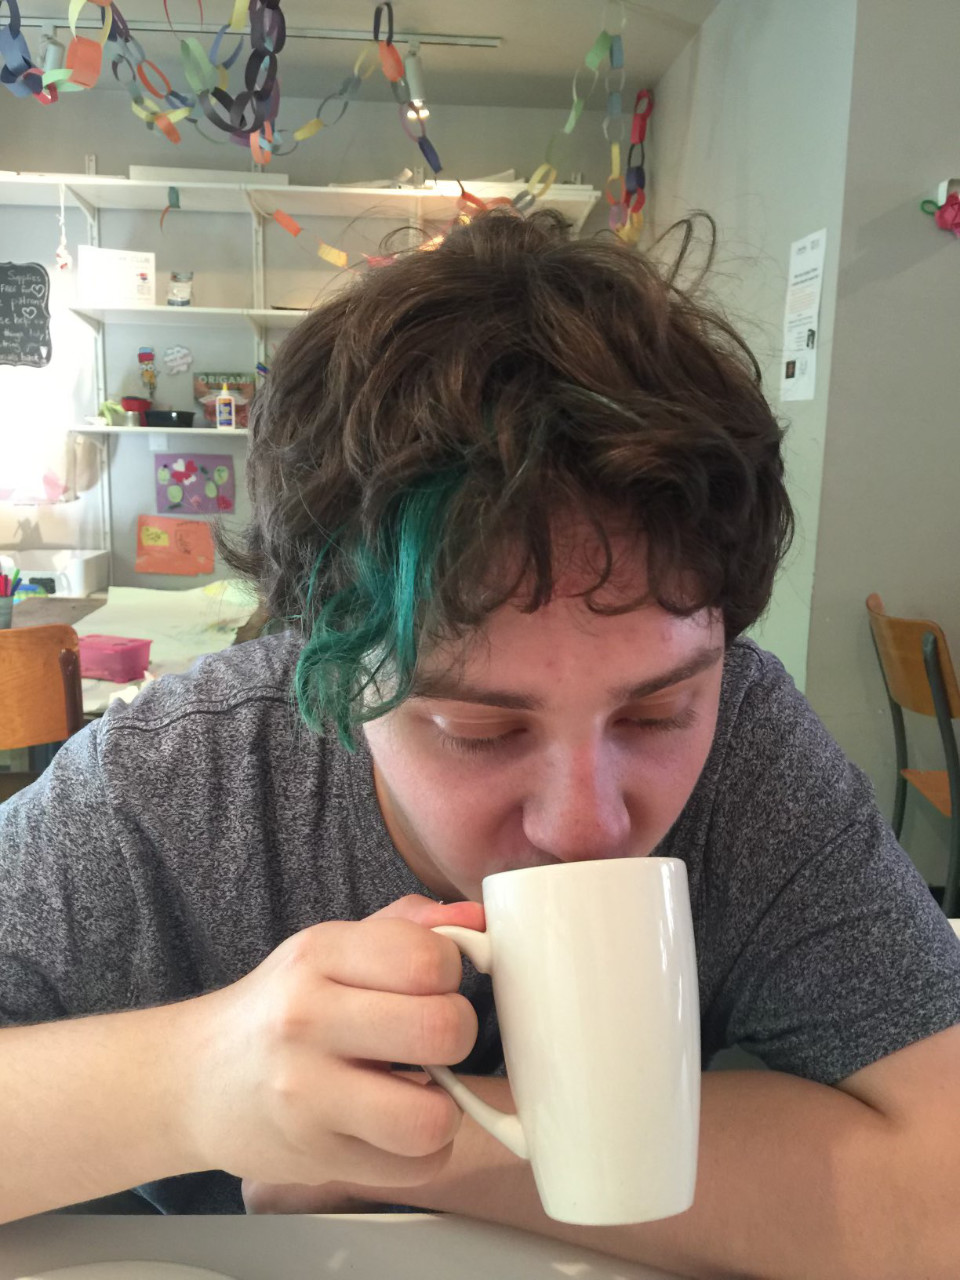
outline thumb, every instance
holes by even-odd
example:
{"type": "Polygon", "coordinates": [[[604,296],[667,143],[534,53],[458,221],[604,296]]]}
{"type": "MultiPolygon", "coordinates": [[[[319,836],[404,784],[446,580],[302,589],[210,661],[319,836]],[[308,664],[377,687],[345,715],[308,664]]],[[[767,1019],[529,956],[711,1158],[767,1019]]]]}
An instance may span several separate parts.
{"type": "Polygon", "coordinates": [[[471,901],[467,901],[445,904],[436,902],[422,895],[408,895],[390,904],[369,918],[374,919],[396,918],[408,920],[428,928],[444,925],[456,925],[480,931],[485,930],[485,919],[482,904],[471,901]]]}

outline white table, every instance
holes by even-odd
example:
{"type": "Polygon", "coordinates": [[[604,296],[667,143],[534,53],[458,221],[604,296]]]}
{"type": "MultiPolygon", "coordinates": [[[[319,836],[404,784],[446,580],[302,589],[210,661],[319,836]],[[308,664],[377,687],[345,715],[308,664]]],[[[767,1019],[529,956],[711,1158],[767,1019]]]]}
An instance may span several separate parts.
{"type": "MultiPolygon", "coordinates": [[[[164,591],[146,588],[116,588],[80,599],[55,595],[17,602],[13,614],[14,628],[57,623],[73,627],[79,636],[98,633],[154,639],[148,677],[186,672],[200,656],[228,648],[256,609],[256,601],[242,584],[222,580],[203,587],[181,591],[164,591]]],[[[141,680],[125,685],[105,680],[82,678],[83,711],[88,717],[103,714],[112,699],[119,697],[129,703],[147,681],[141,680]]]]}
{"type": "Polygon", "coordinates": [[[221,1272],[235,1280],[320,1280],[333,1274],[348,1280],[564,1280],[677,1280],[661,1271],[632,1264],[511,1229],[496,1227],[452,1216],[401,1214],[365,1215],[139,1216],[56,1215],[34,1217],[0,1226],[0,1280],[8,1280],[83,1263],[139,1259],[172,1262],[221,1272]]]}

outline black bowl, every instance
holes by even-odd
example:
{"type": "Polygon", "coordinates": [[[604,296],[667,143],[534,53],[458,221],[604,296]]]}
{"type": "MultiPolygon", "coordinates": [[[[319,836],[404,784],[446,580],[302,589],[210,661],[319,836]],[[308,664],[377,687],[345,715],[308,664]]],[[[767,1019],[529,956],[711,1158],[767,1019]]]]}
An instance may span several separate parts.
{"type": "Polygon", "coordinates": [[[146,427],[151,427],[188,428],[192,427],[196,411],[154,410],[146,410],[144,414],[146,427]]]}

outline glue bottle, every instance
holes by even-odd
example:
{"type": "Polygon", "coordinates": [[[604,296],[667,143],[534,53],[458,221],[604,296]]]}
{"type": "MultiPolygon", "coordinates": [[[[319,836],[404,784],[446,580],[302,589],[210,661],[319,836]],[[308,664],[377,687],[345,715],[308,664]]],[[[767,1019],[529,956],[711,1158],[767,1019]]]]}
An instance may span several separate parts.
{"type": "Polygon", "coordinates": [[[216,398],[216,424],[218,428],[234,429],[236,424],[236,403],[235,399],[228,389],[227,382],[223,382],[221,393],[216,398]]]}

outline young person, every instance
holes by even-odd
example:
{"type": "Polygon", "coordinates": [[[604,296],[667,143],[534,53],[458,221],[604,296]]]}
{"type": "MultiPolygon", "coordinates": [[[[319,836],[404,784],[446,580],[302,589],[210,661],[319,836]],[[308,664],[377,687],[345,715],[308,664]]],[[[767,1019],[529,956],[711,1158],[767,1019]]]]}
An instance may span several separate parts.
{"type": "Polygon", "coordinates": [[[432,252],[407,254],[319,308],[285,342],[253,411],[248,469],[253,518],[228,558],[253,579],[281,631],[205,659],[183,677],[162,679],[67,742],[41,780],[0,808],[0,1218],[11,1219],[132,1187],[165,1212],[236,1212],[254,1210],[383,1202],[450,1210],[526,1227],[697,1276],[952,1277],[960,1240],[952,1200],[960,1169],[960,945],[877,810],[869,783],[832,741],[775,658],[742,637],[765,607],[792,528],[776,425],[751,354],[727,324],[641,255],[610,240],[573,241],[559,216],[481,215],[432,252]],[[488,981],[461,964],[435,923],[482,925],[481,878],[509,867],[655,853],[682,858],[688,867],[699,961],[704,1065],[725,1045],[744,1045],[773,1070],[705,1073],[697,1199],[686,1215],[625,1228],[566,1228],[543,1217],[528,1169],[461,1115],[448,1097],[405,1063],[456,1063],[492,1101],[510,1106],[488,981]]]}

